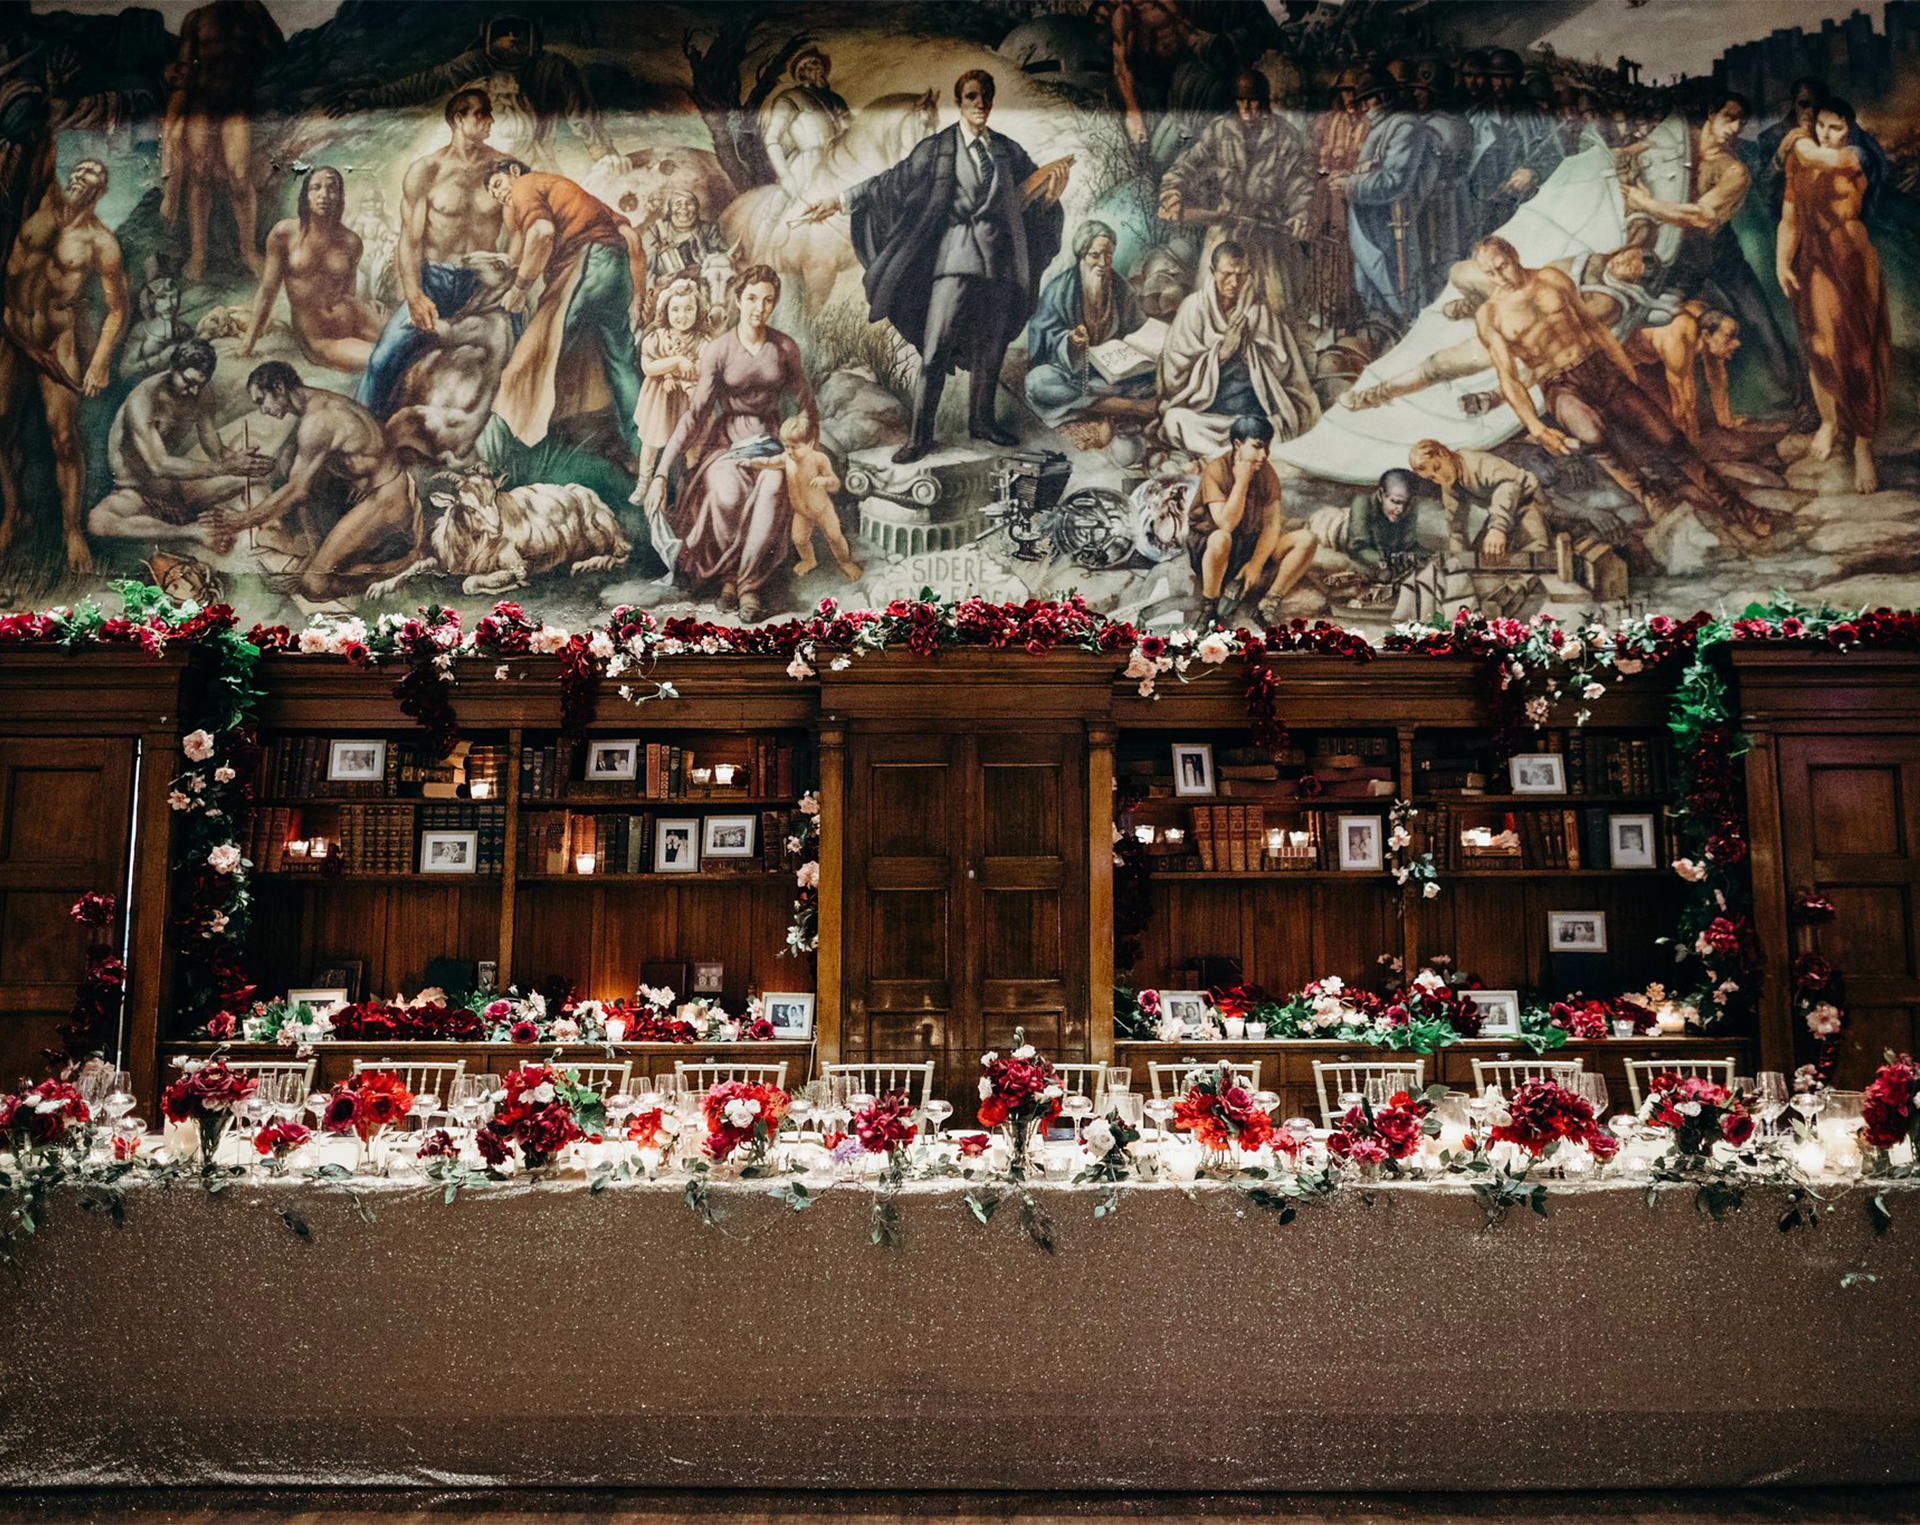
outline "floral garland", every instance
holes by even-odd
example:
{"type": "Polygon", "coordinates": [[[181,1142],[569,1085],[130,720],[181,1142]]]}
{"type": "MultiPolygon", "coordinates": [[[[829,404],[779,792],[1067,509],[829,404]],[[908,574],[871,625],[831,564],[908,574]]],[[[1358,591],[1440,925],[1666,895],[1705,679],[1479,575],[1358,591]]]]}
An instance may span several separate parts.
{"type": "Polygon", "coordinates": [[[76,923],[95,929],[96,941],[86,950],[87,965],[67,1019],[57,1030],[61,1048],[46,1051],[43,1056],[58,1074],[66,1076],[90,1059],[111,1053],[117,1038],[117,1023],[123,1004],[127,975],[126,966],[107,939],[115,915],[116,901],[112,895],[88,892],[72,905],[69,914],[76,923]]]}
{"type": "Polygon", "coordinates": [[[810,791],[800,797],[796,811],[789,814],[785,847],[788,860],[797,860],[795,871],[796,891],[783,953],[802,956],[814,953],[818,947],[820,804],[817,792],[810,791]]]}

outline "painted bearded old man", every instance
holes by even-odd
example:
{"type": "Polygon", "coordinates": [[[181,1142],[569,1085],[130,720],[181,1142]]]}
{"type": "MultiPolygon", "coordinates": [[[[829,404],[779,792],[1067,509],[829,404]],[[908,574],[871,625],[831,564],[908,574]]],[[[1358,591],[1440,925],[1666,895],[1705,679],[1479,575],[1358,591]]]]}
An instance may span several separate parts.
{"type": "Polygon", "coordinates": [[[1028,371],[1025,384],[1028,400],[1045,423],[1057,426],[1107,398],[1148,399],[1154,392],[1152,372],[1109,383],[1092,365],[1088,353],[1105,342],[1135,332],[1147,321],[1126,279],[1112,268],[1117,235],[1108,224],[1091,219],[1081,225],[1072,243],[1076,262],[1048,281],[1027,331],[1028,371]]]}
{"type": "Polygon", "coordinates": [[[1303,351],[1291,328],[1254,297],[1246,252],[1231,240],[1215,246],[1207,279],[1181,303],[1171,325],[1158,372],[1163,431],[1174,446],[1204,460],[1224,453],[1235,418],[1256,414],[1272,420],[1278,438],[1291,439],[1318,420],[1320,409],[1303,351]]]}

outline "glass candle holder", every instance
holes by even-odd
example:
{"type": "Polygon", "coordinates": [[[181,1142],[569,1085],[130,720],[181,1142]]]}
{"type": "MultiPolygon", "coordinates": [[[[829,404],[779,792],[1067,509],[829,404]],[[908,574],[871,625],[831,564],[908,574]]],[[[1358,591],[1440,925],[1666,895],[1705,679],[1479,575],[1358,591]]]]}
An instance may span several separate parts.
{"type": "Polygon", "coordinates": [[[577,853],[574,860],[576,873],[585,876],[589,876],[595,873],[597,864],[597,855],[590,852],[577,853]]]}

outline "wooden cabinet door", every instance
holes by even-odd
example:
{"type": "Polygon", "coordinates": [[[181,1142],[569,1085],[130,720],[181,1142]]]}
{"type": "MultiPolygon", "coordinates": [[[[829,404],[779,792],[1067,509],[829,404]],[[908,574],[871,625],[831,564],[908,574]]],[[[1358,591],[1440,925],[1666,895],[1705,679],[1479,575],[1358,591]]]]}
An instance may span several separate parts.
{"type": "Polygon", "coordinates": [[[957,1124],[972,1120],[982,1051],[1011,1044],[1016,1027],[1055,1059],[1085,1059],[1087,919],[1085,748],[1079,733],[899,732],[860,729],[850,739],[848,755],[844,1006],[840,1051],[846,1060],[936,1062],[936,1092],[955,1103],[957,1124]]]}
{"type": "MultiPolygon", "coordinates": [[[[1788,735],[1779,741],[1783,863],[1788,894],[1809,887],[1833,901],[1836,920],[1817,929],[1818,949],[1844,974],[1848,1020],[1836,1084],[1855,1089],[1871,1078],[1886,1049],[1911,1053],[1920,1042],[1920,738],[1788,735]]],[[[1786,978],[1786,971],[1769,971],[1771,978],[1786,978]]]]}
{"type": "MultiPolygon", "coordinates": [[[[70,1010],[94,930],[73,922],[69,909],[84,892],[97,891],[125,900],[134,742],[119,738],[72,740],[22,738],[0,740],[0,1089],[10,1089],[17,1078],[43,1074],[42,1050],[55,1045],[55,1028],[70,1010]]],[[[117,948],[121,921],[107,931],[117,948]]],[[[150,849],[164,854],[162,841],[150,849]]]]}

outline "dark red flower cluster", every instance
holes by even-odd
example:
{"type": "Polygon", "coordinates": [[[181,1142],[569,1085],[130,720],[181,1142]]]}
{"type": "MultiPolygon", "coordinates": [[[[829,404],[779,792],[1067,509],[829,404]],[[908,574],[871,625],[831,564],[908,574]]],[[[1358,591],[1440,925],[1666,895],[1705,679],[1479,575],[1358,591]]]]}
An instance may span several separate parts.
{"type": "Polygon", "coordinates": [[[1792,905],[1793,920],[1804,925],[1820,925],[1832,922],[1837,914],[1835,907],[1830,899],[1807,889],[1796,890],[1792,905]]]}
{"type": "MultiPolygon", "coordinates": [[[[606,1017],[624,1017],[628,1024],[623,1042],[691,1043],[699,1040],[693,1024],[645,1004],[634,1005],[623,999],[605,1004],[606,1017]]],[[[751,1038],[772,1038],[771,1022],[764,1024],[765,1032],[747,1031],[742,1035],[751,1038]]]]}
{"type": "Polygon", "coordinates": [[[1736,1148],[1746,1145],[1757,1126],[1749,1098],[1697,1075],[1682,1077],[1670,1072],[1655,1076],[1639,1115],[1648,1125],[1672,1131],[1679,1154],[1691,1156],[1706,1156],[1714,1142],[1723,1140],[1736,1148]]]}
{"type": "Polygon", "coordinates": [[[702,1152],[715,1161],[725,1161],[744,1145],[755,1155],[765,1151],[790,1107],[790,1097],[783,1089],[766,1084],[730,1081],[712,1087],[700,1102],[707,1133],[702,1152]]]}
{"type": "Polygon", "coordinates": [[[1799,993],[1810,996],[1829,991],[1834,987],[1837,977],[1834,967],[1823,957],[1814,953],[1805,953],[1795,959],[1792,968],[1792,977],[1795,988],[1799,993]]]}
{"type": "Polygon", "coordinates": [[[910,1144],[918,1130],[912,1119],[914,1108],[905,1090],[895,1090],[881,1094],[851,1115],[851,1132],[865,1152],[890,1154],[910,1144]]]}
{"type": "Polygon", "coordinates": [[[458,1159],[461,1148],[447,1129],[432,1129],[423,1134],[415,1156],[420,1159],[458,1159]]]}
{"type": "Polygon", "coordinates": [[[530,653],[532,638],[541,625],[529,617],[517,602],[501,601],[496,603],[492,611],[477,621],[473,631],[473,646],[482,654],[497,657],[509,657],[525,655],[530,653]]]}
{"type": "Polygon", "coordinates": [[[19,1094],[0,1093],[0,1137],[14,1136],[36,1146],[45,1147],[62,1142],[74,1126],[91,1121],[91,1112],[75,1087],[60,1079],[47,1079],[19,1094]]]}
{"type": "Polygon", "coordinates": [[[586,1137],[575,1116],[563,1076],[551,1066],[532,1063],[509,1073],[503,1080],[503,1097],[489,1122],[478,1132],[476,1143],[483,1160],[490,1165],[500,1165],[510,1157],[514,1144],[519,1146],[529,1169],[545,1166],[567,1145],[586,1137]]]}
{"type": "Polygon", "coordinates": [[[1657,1013],[1629,997],[1591,998],[1576,995],[1550,1005],[1549,1019],[1552,1025],[1561,1029],[1577,1040],[1594,1041],[1611,1038],[1615,1020],[1633,1021],[1636,1036],[1650,1032],[1657,1026],[1657,1013]]]}
{"type": "Polygon", "coordinates": [[[1374,1109],[1364,1101],[1350,1108],[1337,1122],[1329,1135],[1327,1146],[1331,1156],[1364,1165],[1403,1161],[1418,1151],[1425,1135],[1425,1121],[1431,1108],[1423,1098],[1416,1099],[1404,1091],[1393,1092],[1384,1108],[1374,1109]]]}
{"type": "Polygon", "coordinates": [[[479,1015],[466,1007],[435,1004],[412,1007],[391,1006],[380,1002],[362,1002],[332,1013],[332,1038],[345,1041],[481,1041],[487,1037],[486,1023],[479,1015]]]}
{"type": "Polygon", "coordinates": [[[332,1134],[355,1133],[363,1142],[411,1114],[415,1096],[393,1072],[362,1070],[333,1088],[322,1122],[323,1130],[332,1134]]]}
{"type": "Polygon", "coordinates": [[[254,1135],[253,1146],[259,1154],[278,1160],[283,1160],[308,1142],[311,1136],[310,1130],[299,1122],[275,1120],[265,1123],[254,1135]]]}
{"type": "Polygon", "coordinates": [[[1510,1142],[1537,1158],[1549,1144],[1557,1140],[1584,1146],[1600,1161],[1613,1158],[1619,1143],[1599,1126],[1588,1100],[1546,1077],[1524,1080],[1505,1101],[1509,1122],[1492,1127],[1491,1138],[1496,1142],[1510,1142]]]}
{"type": "Polygon", "coordinates": [[[1009,1055],[990,1053],[982,1060],[986,1073],[982,1080],[978,1120],[983,1126],[994,1127],[1010,1123],[1022,1127],[1038,1122],[1049,1124],[1059,1115],[1062,1087],[1051,1062],[1024,1043],[1009,1055]]]}
{"type": "Polygon", "coordinates": [[[162,1112],[170,1121],[183,1122],[229,1112],[234,1104],[251,1096],[259,1088],[255,1077],[231,1069],[224,1059],[214,1058],[184,1072],[181,1077],[163,1091],[161,1099],[162,1112]]]}
{"type": "Polygon", "coordinates": [[[1176,1100],[1172,1120],[1174,1128],[1192,1132],[1203,1149],[1221,1153],[1236,1147],[1250,1153],[1273,1141],[1276,1134],[1270,1114],[1258,1104],[1252,1091],[1240,1083],[1229,1066],[1223,1065],[1217,1069],[1194,1073],[1184,1094],[1176,1100]]]}
{"type": "Polygon", "coordinates": [[[1864,1091],[1862,1102],[1862,1139],[1874,1148],[1888,1150],[1903,1141],[1912,1141],[1920,1148],[1920,1067],[1910,1055],[1889,1056],[1864,1091]]]}
{"type": "Polygon", "coordinates": [[[70,909],[71,919],[82,925],[100,927],[110,924],[113,919],[116,906],[115,896],[96,892],[87,892],[70,909]]]}
{"type": "Polygon", "coordinates": [[[394,635],[395,652],[406,662],[405,670],[393,687],[401,711],[417,721],[437,757],[450,756],[459,739],[458,724],[451,702],[452,678],[441,666],[441,659],[447,655],[450,642],[457,639],[459,623],[458,611],[435,605],[422,610],[422,617],[406,621],[394,635]]]}

